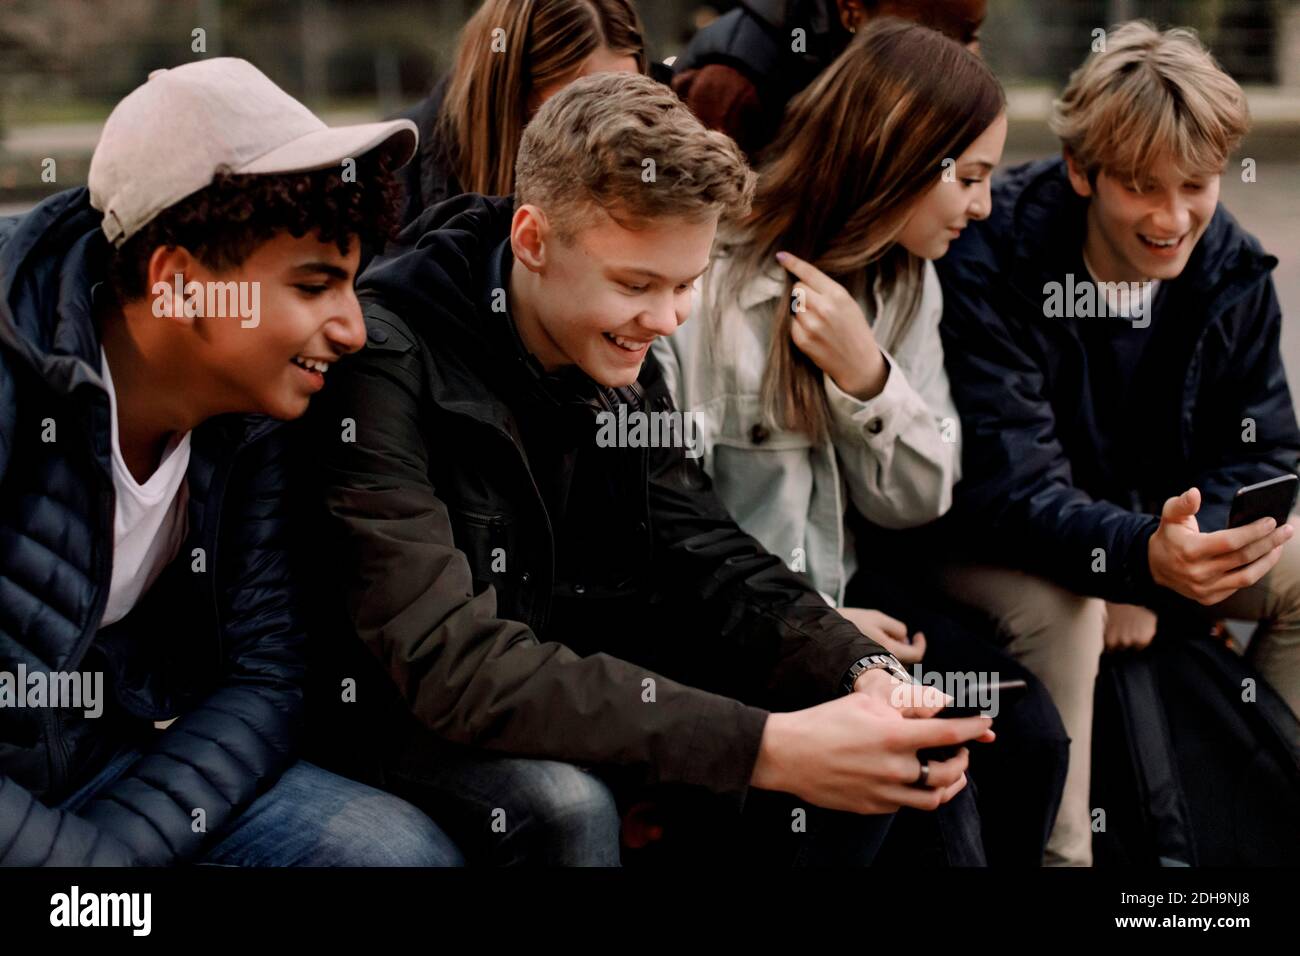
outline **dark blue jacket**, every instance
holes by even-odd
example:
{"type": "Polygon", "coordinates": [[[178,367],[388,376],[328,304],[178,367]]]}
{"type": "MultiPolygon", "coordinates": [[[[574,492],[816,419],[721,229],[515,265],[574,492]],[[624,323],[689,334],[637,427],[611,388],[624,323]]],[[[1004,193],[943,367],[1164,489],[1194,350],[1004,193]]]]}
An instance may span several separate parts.
{"type": "Polygon", "coordinates": [[[1073,192],[1060,159],[1025,164],[1010,170],[994,184],[991,218],[971,225],[937,265],[946,298],[942,332],[947,370],[963,426],[963,473],[950,522],[962,531],[958,537],[981,555],[1045,575],[1076,592],[1127,603],[1163,604],[1171,598],[1151,582],[1146,549],[1165,499],[1196,485],[1204,498],[1197,522],[1203,532],[1225,528],[1232,495],[1240,486],[1296,471],[1300,438],[1279,349],[1281,310],[1270,274],[1276,263],[1220,204],[1181,276],[1163,283],[1161,303],[1173,303],[1156,321],[1170,323],[1159,354],[1161,391],[1149,401],[1169,404],[1168,428],[1154,429],[1139,469],[1114,461],[1097,423],[1098,396],[1093,395],[1080,325],[1097,319],[1045,317],[1045,285],[1080,270],[1087,203],[1073,192]],[[1104,552],[1104,573],[1099,568],[1097,548],[1104,552]],[[1130,484],[1114,480],[1120,471],[1130,484]]]}
{"type": "MultiPolygon", "coordinates": [[[[852,35],[841,26],[836,0],[745,0],[694,34],[687,47],[672,65],[673,75],[680,77],[708,66],[719,65],[733,69],[753,86],[757,107],[731,117],[726,131],[753,157],[776,137],[788,103],[814,80],[847,46],[852,35]],[[796,50],[793,30],[802,30],[802,47],[796,50]]],[[[695,99],[690,90],[674,85],[689,104],[695,99]]]]}
{"type": "Polygon", "coordinates": [[[21,219],[0,220],[0,672],[104,671],[105,713],[88,719],[80,709],[0,708],[0,863],[12,865],[167,864],[190,858],[280,775],[289,760],[301,711],[303,633],[291,606],[288,568],[284,557],[278,429],[270,419],[220,416],[194,429],[189,474],[188,536],[179,555],[135,609],[111,627],[99,629],[111,577],[114,516],[108,397],[100,376],[99,334],[91,309],[91,289],[109,251],[84,188],[53,195],[21,219]],[[143,738],[144,754],[117,782],[75,816],[53,808],[101,765],[116,745],[143,738]],[[153,731],[153,722],[181,715],[165,732],[153,731]]]}

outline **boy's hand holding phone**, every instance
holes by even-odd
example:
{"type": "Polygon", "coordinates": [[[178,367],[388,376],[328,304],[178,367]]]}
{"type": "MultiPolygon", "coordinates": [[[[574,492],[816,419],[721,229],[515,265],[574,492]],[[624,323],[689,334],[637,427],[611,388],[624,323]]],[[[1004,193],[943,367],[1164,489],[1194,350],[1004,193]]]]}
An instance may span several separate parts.
{"type": "Polygon", "coordinates": [[[1220,603],[1241,588],[1257,583],[1280,559],[1282,546],[1293,537],[1294,529],[1288,524],[1280,524],[1275,517],[1263,517],[1244,525],[1210,533],[1201,533],[1195,517],[1202,503],[1199,489],[1194,488],[1167,500],[1162,510],[1160,526],[1148,541],[1148,559],[1153,581],[1205,606],[1220,603]]]}

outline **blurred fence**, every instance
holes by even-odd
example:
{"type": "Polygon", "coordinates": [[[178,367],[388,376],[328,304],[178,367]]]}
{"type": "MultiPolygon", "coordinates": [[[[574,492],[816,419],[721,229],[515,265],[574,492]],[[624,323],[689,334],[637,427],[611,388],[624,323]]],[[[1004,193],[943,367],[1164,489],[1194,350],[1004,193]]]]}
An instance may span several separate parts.
{"type": "MultiPolygon", "coordinates": [[[[328,117],[357,120],[389,115],[423,95],[450,63],[457,33],[480,0],[0,0],[0,209],[35,199],[63,186],[82,182],[98,129],[113,104],[157,68],[217,54],[249,58],[285,89],[328,117]],[[50,156],[58,161],[58,184],[41,179],[41,163],[50,156]]],[[[1250,87],[1257,128],[1250,145],[1271,156],[1300,156],[1300,0],[991,0],[982,36],[983,54],[1012,92],[1012,148],[1035,151],[1054,148],[1042,120],[1050,95],[1090,50],[1094,30],[1138,15],[1162,25],[1183,24],[1195,27],[1232,74],[1250,87]]],[[[719,0],[708,7],[696,0],[638,0],[651,56],[661,59],[679,53],[699,24],[735,3],[719,0]]]]}
{"type": "MultiPolygon", "coordinates": [[[[1161,27],[1188,26],[1195,28],[1226,69],[1244,84],[1275,84],[1281,81],[1285,36],[1300,5],[1288,0],[1067,0],[1036,2],[1029,0],[989,0],[989,18],[983,35],[985,56],[1004,81],[1045,81],[1059,85],[1090,50],[1092,31],[1141,16],[1161,27]]],[[[1293,45],[1290,56],[1298,55],[1293,45]]]]}
{"type": "MultiPolygon", "coordinates": [[[[57,120],[119,99],[153,69],[206,55],[238,55],[252,60],[287,90],[315,106],[339,99],[371,101],[386,109],[419,95],[447,67],[457,31],[477,5],[477,0],[0,0],[0,123],[57,120]]],[[[1300,59],[1300,0],[991,0],[983,38],[984,54],[1005,81],[1059,83],[1089,50],[1092,30],[1135,16],[1196,27],[1226,67],[1243,83],[1274,84],[1293,80],[1287,67],[1300,59]]],[[[694,0],[640,0],[651,55],[661,58],[677,53],[711,8],[694,0]]],[[[711,9],[724,10],[735,4],[715,1],[711,9]]]]}

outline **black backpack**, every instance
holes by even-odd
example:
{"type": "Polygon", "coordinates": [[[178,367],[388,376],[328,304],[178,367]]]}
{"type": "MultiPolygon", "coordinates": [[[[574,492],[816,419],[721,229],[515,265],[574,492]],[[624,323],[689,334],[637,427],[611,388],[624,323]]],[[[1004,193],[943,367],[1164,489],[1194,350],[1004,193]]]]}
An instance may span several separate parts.
{"type": "Polygon", "coordinates": [[[1243,658],[1215,637],[1171,635],[1160,633],[1145,652],[1104,655],[1096,689],[1092,782],[1095,865],[1190,866],[1295,865],[1300,863],[1300,723],[1283,700],[1243,658]]]}

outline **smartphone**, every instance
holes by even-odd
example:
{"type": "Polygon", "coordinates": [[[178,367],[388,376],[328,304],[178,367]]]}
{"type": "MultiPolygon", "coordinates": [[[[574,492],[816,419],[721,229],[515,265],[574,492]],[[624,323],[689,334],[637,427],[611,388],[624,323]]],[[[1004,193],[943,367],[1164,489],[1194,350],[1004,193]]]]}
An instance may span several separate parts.
{"type": "Polygon", "coordinates": [[[1013,706],[1023,696],[1027,689],[1027,684],[1023,679],[1001,681],[991,684],[979,684],[973,690],[973,703],[947,706],[935,716],[942,718],[956,718],[980,716],[984,709],[980,701],[990,701],[996,705],[999,714],[1004,712],[1009,706],[1013,706]]]}
{"type": "MultiPolygon", "coordinates": [[[[955,704],[944,708],[935,716],[951,719],[981,715],[986,707],[979,702],[987,701],[996,706],[998,714],[1004,713],[1022,698],[1027,690],[1027,684],[1024,680],[1016,679],[987,684],[977,684],[971,695],[973,703],[955,704]]],[[[949,759],[956,755],[962,745],[923,749],[918,752],[918,758],[923,761],[935,762],[949,759]]]]}
{"type": "Polygon", "coordinates": [[[1231,506],[1228,527],[1233,528],[1245,525],[1265,517],[1273,517],[1279,527],[1286,522],[1295,506],[1300,481],[1295,474],[1288,474],[1240,488],[1234,496],[1231,506]]]}

